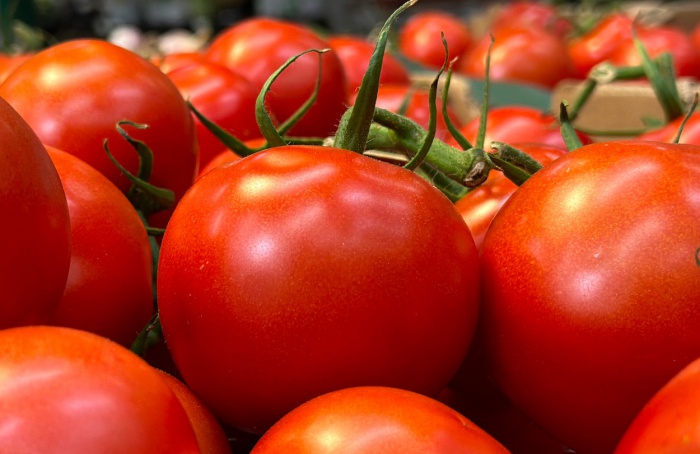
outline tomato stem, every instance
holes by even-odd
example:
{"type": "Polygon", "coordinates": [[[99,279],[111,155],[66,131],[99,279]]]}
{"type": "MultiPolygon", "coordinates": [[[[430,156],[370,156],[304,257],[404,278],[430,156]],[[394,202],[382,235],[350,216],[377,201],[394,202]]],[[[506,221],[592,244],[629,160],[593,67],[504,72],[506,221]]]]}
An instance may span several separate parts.
{"type": "Polygon", "coordinates": [[[680,126],[676,136],[673,141],[673,143],[679,143],[681,136],[686,124],[690,118],[697,106],[698,102],[698,93],[696,92],[693,98],[692,103],[680,126]]]}
{"type": "Polygon", "coordinates": [[[561,135],[569,151],[572,151],[581,147],[582,143],[575,130],[571,124],[567,109],[568,104],[564,101],[560,103],[560,113],[559,118],[561,135]]]}
{"type": "Polygon", "coordinates": [[[457,61],[458,57],[456,57],[450,61],[450,62],[443,86],[443,93],[442,97],[443,101],[442,106],[442,113],[447,128],[450,134],[463,150],[472,148],[472,145],[464,136],[454,124],[448,114],[447,107],[448,94],[454,63],[457,61]]]}
{"type": "Polygon", "coordinates": [[[491,35],[485,63],[485,69],[484,88],[480,122],[476,140],[476,148],[480,149],[484,148],[485,137],[486,133],[489,104],[490,78],[489,79],[491,51],[495,38],[491,35]]]}
{"type": "Polygon", "coordinates": [[[219,139],[226,148],[232,151],[236,154],[242,157],[248,156],[256,151],[248,147],[234,136],[210,120],[194,107],[188,99],[186,102],[188,106],[193,113],[200,121],[213,135],[219,139]]]}

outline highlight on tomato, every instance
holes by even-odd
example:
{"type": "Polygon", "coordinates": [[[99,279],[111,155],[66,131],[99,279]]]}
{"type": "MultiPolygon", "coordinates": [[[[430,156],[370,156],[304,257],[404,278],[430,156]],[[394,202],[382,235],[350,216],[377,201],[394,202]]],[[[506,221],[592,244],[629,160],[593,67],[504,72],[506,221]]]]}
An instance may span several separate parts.
{"type": "Polygon", "coordinates": [[[408,59],[421,64],[427,68],[438,69],[442,66],[445,58],[445,51],[440,34],[443,34],[448,46],[450,59],[461,56],[470,48],[475,40],[465,20],[452,13],[438,10],[424,10],[411,15],[399,29],[397,33],[397,45],[402,54],[408,59]]]}

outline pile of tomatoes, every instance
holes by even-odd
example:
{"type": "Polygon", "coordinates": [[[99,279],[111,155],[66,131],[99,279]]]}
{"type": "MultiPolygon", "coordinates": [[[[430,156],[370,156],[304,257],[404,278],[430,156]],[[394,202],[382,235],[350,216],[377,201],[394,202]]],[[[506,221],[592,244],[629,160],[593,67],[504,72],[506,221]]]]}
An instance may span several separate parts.
{"type": "MultiPolygon", "coordinates": [[[[700,204],[700,122],[695,114],[633,139],[597,142],[579,130],[573,143],[562,138],[560,117],[524,106],[502,106],[471,122],[462,121],[427,88],[413,86],[405,61],[413,59],[425,68],[445,68],[453,52],[455,72],[483,78],[490,39],[472,36],[463,22],[442,12],[411,13],[409,1],[390,17],[376,41],[350,36],[323,37],[305,26],[271,18],[251,18],[222,31],[201,51],[145,57],[100,39],[80,39],[51,45],[8,66],[0,84],[0,234],[0,452],[256,453],[395,452],[584,454],[698,452],[700,445],[700,204]],[[408,17],[397,31],[397,53],[384,48],[389,29],[400,13],[408,17]],[[512,164],[529,177],[519,187],[505,174],[512,164]],[[430,148],[424,162],[406,165],[426,139],[430,148]],[[488,171],[474,188],[462,175],[488,171]],[[235,138],[235,154],[220,141],[221,132],[235,138]],[[510,161],[499,141],[512,145],[518,158],[510,161]],[[687,120],[681,142],[673,141],[682,120],[687,120]],[[536,165],[521,165],[523,151],[536,165]]],[[[611,14],[585,34],[570,39],[572,23],[539,3],[508,4],[491,29],[490,78],[551,86],[564,77],[583,77],[600,60],[633,66],[632,20],[611,14]],[[605,34],[615,49],[592,48],[605,34]]],[[[654,44],[673,33],[644,28],[637,32],[655,56],[654,44]]],[[[678,74],[696,76],[695,63],[674,54],[678,74]]],[[[700,52],[677,44],[672,51],[700,52]]]]}

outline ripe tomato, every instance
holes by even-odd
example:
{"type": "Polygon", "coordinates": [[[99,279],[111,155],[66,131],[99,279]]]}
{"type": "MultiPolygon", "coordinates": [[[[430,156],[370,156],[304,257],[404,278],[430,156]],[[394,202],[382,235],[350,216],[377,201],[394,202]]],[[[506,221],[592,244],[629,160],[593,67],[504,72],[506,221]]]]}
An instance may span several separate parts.
{"type": "MultiPolygon", "coordinates": [[[[413,87],[407,84],[393,85],[388,84],[379,87],[375,106],[394,112],[398,112],[402,106],[407,96],[411,96],[403,115],[414,121],[426,130],[429,125],[430,114],[429,93],[427,89],[419,87],[413,87]]],[[[437,99],[437,123],[435,137],[439,139],[448,139],[449,133],[442,112],[442,100],[437,99]]],[[[447,111],[449,116],[452,121],[457,127],[461,127],[461,122],[452,108],[448,104],[447,111]]],[[[349,101],[350,105],[354,105],[355,100],[357,93],[354,93],[349,101]]]]}
{"type": "Polygon", "coordinates": [[[320,394],[349,386],[368,385],[394,386],[434,396],[445,386],[459,366],[471,341],[478,307],[478,255],[468,228],[447,198],[415,173],[345,150],[324,147],[290,146],[268,149],[213,170],[198,180],[179,204],[163,238],[157,287],[160,313],[165,340],[187,385],[227,424],[260,434],[291,409],[320,394]]]}
{"type": "Polygon", "coordinates": [[[0,330],[0,368],[4,377],[0,382],[0,442],[4,452],[73,453],[172,453],[199,453],[196,438],[187,416],[177,397],[155,370],[127,349],[102,337],[79,330],[57,327],[32,326],[0,330]]]}
{"type": "Polygon", "coordinates": [[[690,454],[700,452],[700,437],[698,437],[698,428],[700,421],[700,366],[700,360],[696,359],[682,370],[658,391],[646,404],[626,431],[614,454],[651,454],[665,452],[671,452],[675,454],[690,454]]]}
{"type": "Polygon", "coordinates": [[[147,233],[139,215],[123,193],[103,175],[83,161],[68,153],[46,146],[49,154],[59,174],[68,202],[72,242],[70,270],[63,297],[51,317],[50,324],[86,330],[108,338],[128,347],[154,313],[151,250],[147,233]]]}
{"type": "Polygon", "coordinates": [[[231,448],[228,442],[227,436],[222,427],[216,418],[211,412],[201,401],[183,382],[169,374],[159,369],[155,369],[175,394],[187,415],[194,431],[200,451],[205,454],[231,454],[231,448]]]}
{"type": "Polygon", "coordinates": [[[572,29],[571,23],[566,19],[559,15],[555,7],[550,4],[524,0],[517,0],[502,5],[493,19],[490,28],[491,32],[495,31],[503,27],[519,27],[536,28],[548,31],[563,40],[572,29]]]}
{"type": "MultiPolygon", "coordinates": [[[[375,45],[364,39],[350,35],[336,35],[328,37],[327,41],[342,63],[346,78],[346,97],[349,99],[354,97],[361,84],[368,67],[375,45]]],[[[382,63],[382,67],[379,81],[381,85],[388,84],[410,84],[409,72],[399,60],[389,53],[385,52],[382,63]]]]}
{"type": "Polygon", "coordinates": [[[151,58],[151,62],[155,64],[161,71],[167,74],[183,66],[186,66],[195,63],[203,63],[208,61],[203,52],[195,51],[184,51],[182,52],[176,52],[157,57],[151,58]]]}
{"type": "MultiPolygon", "coordinates": [[[[489,79],[495,81],[514,82],[533,85],[547,89],[551,89],[559,81],[571,76],[572,72],[571,64],[566,54],[566,47],[563,41],[557,36],[539,28],[513,27],[500,27],[492,33],[494,41],[491,50],[489,79]]],[[[491,42],[491,35],[487,35],[477,41],[467,53],[460,58],[456,64],[456,71],[477,79],[484,79],[485,74],[486,60],[491,42]]]]}
{"type": "Polygon", "coordinates": [[[491,375],[514,404],[564,444],[581,453],[610,453],[644,403],[669,379],[700,354],[700,340],[695,329],[700,322],[700,269],[695,262],[700,240],[700,147],[635,141],[590,144],[555,160],[531,177],[506,202],[491,223],[481,248],[482,289],[481,331],[491,375]]]}
{"type": "MultiPolygon", "coordinates": [[[[470,229],[477,248],[480,248],[481,244],[492,219],[505,202],[518,187],[518,186],[498,171],[492,171],[486,182],[472,190],[455,203],[455,207],[460,213],[470,229]]],[[[548,145],[529,142],[531,143],[516,143],[510,144],[526,153],[542,164],[545,164],[567,153],[565,149],[548,145]]]]}
{"type": "MultiPolygon", "coordinates": [[[[234,24],[214,38],[205,54],[209,60],[226,66],[248,77],[257,93],[260,91],[269,76],[293,56],[310,49],[328,49],[329,45],[312,31],[300,25],[271,18],[257,17],[234,24]]],[[[300,122],[289,133],[300,136],[324,136],[334,134],[340,118],[345,111],[345,77],[342,64],[334,52],[330,51],[321,56],[321,85],[317,100],[300,122]]],[[[319,60],[316,54],[310,53],[300,57],[276,80],[266,98],[266,105],[274,117],[281,122],[286,120],[313,94],[319,75],[319,60]]]]}
{"type": "Polygon", "coordinates": [[[132,173],[138,172],[139,155],[114,129],[117,122],[125,120],[148,124],[149,128],[145,130],[126,128],[131,136],[147,143],[153,151],[155,164],[150,182],[156,186],[171,189],[178,200],[193,182],[197,172],[198,153],[194,125],[187,105],[171,80],[151,63],[130,51],[101,40],[80,39],[61,43],[37,53],[18,68],[0,86],[0,96],[9,102],[31,126],[43,143],[71,153],[88,163],[106,176],[124,192],[132,185],[109,159],[103,148],[103,141],[107,139],[112,153],[119,162],[132,173]]]}
{"type": "Polygon", "coordinates": [[[71,255],[69,215],[66,197],[57,172],[43,145],[29,126],[9,104],[0,98],[0,207],[3,213],[0,225],[1,250],[0,271],[0,287],[3,293],[0,299],[0,329],[21,325],[43,323],[61,299],[66,283],[71,255]]]}
{"type": "Polygon", "coordinates": [[[431,398],[405,390],[383,387],[356,387],[331,392],[315,398],[294,409],[267,431],[252,450],[252,454],[280,453],[317,454],[332,452],[340,454],[381,453],[508,454],[508,450],[472,422],[454,410],[431,398]]]}
{"type": "MultiPolygon", "coordinates": [[[[643,134],[637,137],[640,140],[656,141],[670,143],[674,141],[684,120],[684,117],[680,117],[657,129],[643,134]]],[[[685,125],[680,138],[680,143],[700,145],[700,112],[691,115],[685,125]]]]}
{"type": "MultiPolygon", "coordinates": [[[[206,117],[240,140],[245,140],[262,136],[255,117],[255,104],[257,96],[257,92],[249,81],[242,75],[223,66],[205,60],[204,62],[189,64],[169,72],[168,76],[178,88],[185,99],[189,99],[192,105],[206,117]]],[[[223,147],[222,142],[215,136],[195,117],[195,123],[200,153],[200,168],[208,163],[223,147]]]]}
{"type": "Polygon", "coordinates": [[[29,52],[15,55],[0,54],[0,83],[6,79],[12,71],[33,55],[33,53],[29,52]]]}
{"type": "Polygon", "coordinates": [[[575,76],[582,79],[586,78],[591,69],[597,64],[610,58],[620,44],[632,38],[633,19],[624,13],[613,13],[601,20],[595,27],[585,34],[571,40],[567,46],[567,53],[573,65],[575,76]]]}
{"type": "Polygon", "coordinates": [[[403,55],[409,59],[419,63],[429,68],[441,68],[445,59],[445,50],[441,38],[441,32],[443,33],[448,46],[450,60],[461,55],[471,46],[473,39],[465,21],[450,13],[434,10],[425,10],[412,15],[398,30],[398,46],[403,55]]]}

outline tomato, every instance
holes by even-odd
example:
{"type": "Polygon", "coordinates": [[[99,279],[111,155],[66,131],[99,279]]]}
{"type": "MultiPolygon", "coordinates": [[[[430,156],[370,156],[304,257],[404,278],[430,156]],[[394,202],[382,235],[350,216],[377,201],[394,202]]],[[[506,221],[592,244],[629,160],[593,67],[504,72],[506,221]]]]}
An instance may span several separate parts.
{"type": "MultiPolygon", "coordinates": [[[[555,117],[548,113],[543,112],[533,107],[513,105],[514,106],[500,106],[489,109],[487,117],[487,125],[484,145],[489,148],[492,141],[496,141],[508,143],[515,143],[534,142],[561,148],[567,148],[560,132],[560,126],[555,117]]],[[[477,118],[472,120],[459,129],[461,133],[471,144],[475,145],[481,119],[477,118]]],[[[591,143],[591,139],[586,135],[579,132],[578,137],[584,144],[591,143]]],[[[450,145],[457,146],[457,142],[452,138],[446,140],[450,145]]]]}
{"type": "Polygon", "coordinates": [[[459,413],[431,398],[405,390],[383,387],[356,387],[331,392],[315,398],[293,410],[276,423],[260,440],[254,448],[251,454],[280,453],[317,454],[331,452],[340,454],[367,453],[401,453],[488,454],[509,454],[508,450],[485,432],[459,413]]]}
{"type": "Polygon", "coordinates": [[[493,81],[513,82],[531,85],[547,89],[551,89],[561,80],[571,76],[572,70],[571,64],[566,54],[566,47],[563,41],[555,35],[538,28],[514,27],[502,27],[494,31],[492,35],[487,35],[477,41],[468,52],[459,59],[456,64],[456,71],[477,79],[484,79],[485,74],[486,60],[493,35],[494,40],[491,51],[489,78],[493,81]]]}
{"type": "Polygon", "coordinates": [[[217,419],[211,412],[201,401],[183,382],[169,374],[160,370],[155,369],[168,385],[175,394],[187,415],[194,431],[201,452],[207,454],[231,454],[231,449],[226,434],[217,419]]]}
{"type": "MultiPolygon", "coordinates": [[[[368,68],[370,59],[374,51],[375,44],[364,39],[350,35],[332,35],[326,40],[337,55],[343,66],[346,78],[346,97],[349,99],[354,97],[360,86],[363,78],[368,68]]],[[[389,53],[385,52],[382,63],[382,67],[379,80],[380,84],[410,84],[409,72],[399,60],[389,53]]]]}
{"type": "Polygon", "coordinates": [[[163,72],[167,74],[183,66],[198,63],[204,63],[208,61],[203,52],[195,51],[183,51],[181,52],[176,52],[157,57],[151,58],[151,61],[163,72]]]}
{"type": "MultiPolygon", "coordinates": [[[[248,77],[258,93],[268,78],[291,57],[310,49],[327,49],[330,45],[309,29],[297,24],[271,18],[257,17],[236,23],[215,36],[205,54],[209,60],[226,66],[248,77]]],[[[341,116],[345,111],[345,77],[342,64],[335,52],[331,51],[321,55],[321,85],[317,100],[300,122],[289,133],[299,136],[324,136],[333,135],[341,116]]],[[[266,105],[274,117],[281,122],[286,120],[313,95],[319,75],[319,58],[314,52],[300,57],[276,80],[266,98],[266,105]]]]}
{"type": "Polygon", "coordinates": [[[700,419],[700,360],[697,359],[684,368],[659,390],[646,404],[626,431],[614,454],[635,454],[669,452],[677,454],[688,454],[700,452],[700,438],[697,433],[700,419]]]}
{"type": "Polygon", "coordinates": [[[690,38],[693,45],[698,52],[700,52],[700,23],[694,27],[690,33],[690,38]]]}
{"type": "MultiPolygon", "coordinates": [[[[700,51],[694,47],[688,35],[681,30],[670,26],[666,27],[657,26],[657,27],[644,28],[638,27],[637,32],[637,38],[641,41],[649,55],[653,58],[664,52],[669,52],[672,56],[676,76],[693,77],[700,77],[700,51]]],[[[631,36],[619,43],[615,50],[609,57],[609,61],[618,66],[636,66],[641,64],[641,58],[631,36]]]]}
{"type": "Polygon", "coordinates": [[[81,39],[61,43],[39,52],[14,71],[0,86],[0,95],[18,111],[45,144],[70,152],[91,165],[106,176],[124,192],[132,185],[109,159],[103,148],[103,141],[108,140],[110,150],[116,159],[133,174],[138,171],[139,155],[115,130],[116,122],[127,120],[150,125],[146,130],[125,127],[131,136],[147,143],[154,153],[154,166],[151,184],[173,190],[178,201],[194,180],[198,169],[198,152],[194,126],[189,109],[174,84],[154,65],[130,51],[101,40],[81,39]]]}
{"type": "Polygon", "coordinates": [[[0,208],[3,214],[0,224],[0,248],[2,252],[0,263],[0,286],[2,293],[0,300],[0,329],[21,325],[43,323],[60,301],[66,284],[71,257],[69,213],[65,195],[59,176],[44,147],[30,127],[10,105],[0,98],[0,208]]]}
{"type": "MultiPolygon", "coordinates": [[[[518,187],[500,172],[495,170],[490,173],[486,182],[476,187],[455,203],[455,207],[460,213],[469,227],[477,247],[480,247],[492,219],[503,204],[518,187]]],[[[526,153],[542,164],[545,164],[565,154],[566,150],[562,148],[536,143],[512,143],[513,146],[526,153]]]]}
{"type": "Polygon", "coordinates": [[[610,58],[621,43],[631,39],[633,26],[633,19],[624,13],[613,13],[601,20],[596,26],[586,33],[569,41],[567,48],[567,53],[574,67],[574,75],[579,78],[584,79],[595,65],[610,58]]]}
{"type": "Polygon", "coordinates": [[[553,161],[526,181],[506,202],[494,218],[481,246],[482,298],[480,328],[491,375],[514,404],[556,438],[580,453],[610,453],[638,411],[664,383],[700,354],[700,340],[695,329],[700,321],[700,269],[695,262],[700,239],[700,147],[688,145],[672,145],[638,140],[590,144],[553,161]]]}
{"type": "MultiPolygon", "coordinates": [[[[189,99],[192,105],[206,117],[240,140],[245,140],[261,136],[255,116],[255,104],[257,96],[257,92],[246,78],[240,74],[220,65],[207,61],[183,66],[168,73],[168,77],[175,83],[185,99],[189,99]]],[[[206,165],[214,156],[220,152],[223,146],[222,142],[213,134],[195,117],[195,122],[200,153],[200,167],[206,165]]]]}
{"type": "Polygon", "coordinates": [[[435,396],[454,375],[471,341],[478,308],[478,255],[468,228],[447,198],[414,172],[345,150],[310,146],[287,146],[264,150],[211,171],[197,181],[176,209],[162,241],[157,289],[162,328],[174,360],[186,383],[225,424],[261,434],[283,415],[310,398],[340,388],[363,385],[393,386],[435,396]]]}
{"type": "MultiPolygon", "coordinates": [[[[640,140],[656,141],[670,143],[674,141],[685,118],[680,117],[659,128],[642,134],[637,137],[640,140]]],[[[700,112],[691,115],[683,128],[680,138],[681,143],[700,145],[700,112]]]]}
{"type": "Polygon", "coordinates": [[[425,10],[414,14],[398,29],[398,48],[407,58],[430,68],[440,69],[445,61],[445,51],[441,36],[442,31],[447,43],[450,60],[461,55],[471,46],[473,39],[470,31],[465,22],[454,14],[435,10],[425,10]]]}
{"type": "Polygon", "coordinates": [[[0,83],[6,79],[12,71],[33,55],[34,54],[30,52],[14,55],[0,54],[0,83]]]}
{"type": "MultiPolygon", "coordinates": [[[[409,118],[417,123],[426,130],[429,126],[430,114],[429,93],[428,89],[404,84],[399,85],[393,84],[391,85],[387,84],[379,87],[375,106],[394,112],[398,112],[404,103],[406,98],[410,95],[410,99],[403,115],[409,118]]],[[[442,101],[437,98],[437,121],[435,137],[439,139],[446,139],[450,136],[442,112],[442,101]]],[[[459,128],[462,124],[454,111],[448,104],[447,111],[449,116],[453,123],[459,128]]],[[[356,94],[350,98],[349,104],[354,105],[356,94]]]]}
{"type": "Polygon", "coordinates": [[[566,19],[560,16],[555,7],[550,4],[523,0],[518,0],[501,5],[492,21],[490,28],[491,32],[495,31],[503,27],[521,27],[536,28],[548,31],[561,39],[565,39],[572,29],[571,23],[566,19]]]}
{"type": "Polygon", "coordinates": [[[144,226],[137,212],[122,192],[103,175],[83,161],[68,153],[46,146],[51,158],[58,171],[68,202],[72,240],[71,261],[66,287],[60,303],[52,314],[50,323],[89,331],[111,339],[125,346],[129,346],[154,313],[152,282],[152,264],[150,243],[144,226]]]}
{"type": "Polygon", "coordinates": [[[199,453],[196,438],[187,416],[177,397],[155,370],[127,349],[100,336],[69,328],[32,326],[0,330],[0,368],[3,377],[0,386],[0,445],[7,452],[76,453],[80,452],[119,453],[199,453]]]}

